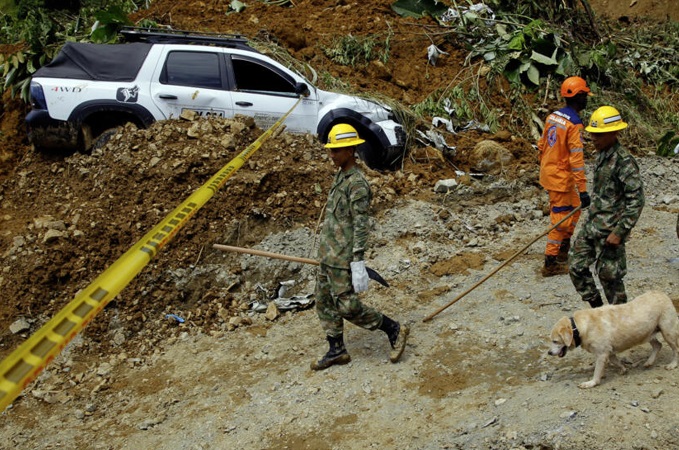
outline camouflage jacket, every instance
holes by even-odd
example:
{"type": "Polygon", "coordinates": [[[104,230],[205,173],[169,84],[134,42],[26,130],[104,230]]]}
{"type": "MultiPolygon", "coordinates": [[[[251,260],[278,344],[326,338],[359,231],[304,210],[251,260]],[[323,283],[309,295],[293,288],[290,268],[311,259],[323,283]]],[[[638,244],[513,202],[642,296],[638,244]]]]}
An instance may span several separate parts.
{"type": "Polygon", "coordinates": [[[363,260],[368,236],[369,220],[369,210],[371,198],[370,186],[362,173],[356,166],[344,172],[340,169],[335,177],[329,193],[325,211],[325,217],[321,233],[318,254],[318,258],[321,263],[336,268],[349,269],[350,262],[363,260]]]}
{"type": "Polygon", "coordinates": [[[586,231],[595,235],[608,236],[612,231],[624,241],[640,217],[645,201],[642,182],[638,165],[632,155],[617,142],[611,148],[597,155],[594,173],[592,202],[589,211],[588,219],[584,226],[586,231]]]}

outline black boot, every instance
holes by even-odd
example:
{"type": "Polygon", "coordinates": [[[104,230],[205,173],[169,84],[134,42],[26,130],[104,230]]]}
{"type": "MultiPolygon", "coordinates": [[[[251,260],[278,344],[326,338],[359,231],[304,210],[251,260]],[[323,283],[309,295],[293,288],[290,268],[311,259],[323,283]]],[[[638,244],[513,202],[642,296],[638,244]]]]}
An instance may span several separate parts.
{"type": "Polygon", "coordinates": [[[333,365],[341,365],[349,363],[352,359],[346,350],[343,340],[343,335],[339,335],[338,337],[326,336],[329,343],[329,350],[320,360],[312,362],[311,367],[312,370],[323,370],[333,365]]]}
{"type": "Polygon", "coordinates": [[[570,248],[570,239],[564,239],[561,243],[559,250],[559,252],[555,260],[559,263],[567,263],[568,261],[568,255],[570,248]]]}
{"type": "Polygon", "coordinates": [[[544,265],[541,271],[543,277],[549,277],[557,275],[564,274],[568,273],[568,269],[567,265],[558,263],[557,256],[546,255],[544,265]]]}
{"type": "Polygon", "coordinates": [[[601,297],[597,292],[596,296],[591,299],[587,300],[586,300],[590,305],[593,308],[595,308],[603,306],[603,302],[601,297]]]}
{"type": "Polygon", "coordinates": [[[383,321],[379,328],[387,334],[392,349],[389,356],[392,363],[398,362],[404,350],[409,332],[409,327],[406,325],[401,326],[400,323],[393,320],[385,315],[383,315],[383,321]]]}

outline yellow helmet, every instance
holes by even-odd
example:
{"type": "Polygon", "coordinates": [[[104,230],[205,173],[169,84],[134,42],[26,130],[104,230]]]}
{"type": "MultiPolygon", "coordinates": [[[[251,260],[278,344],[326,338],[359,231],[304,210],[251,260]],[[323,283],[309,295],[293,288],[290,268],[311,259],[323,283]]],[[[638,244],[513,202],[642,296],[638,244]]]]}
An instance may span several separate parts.
{"type": "Polygon", "coordinates": [[[328,141],[325,145],[325,148],[339,148],[343,147],[358,146],[366,141],[360,138],[357,131],[353,126],[346,124],[338,124],[333,126],[328,135],[328,141]]]}
{"type": "Polygon", "coordinates": [[[624,129],[629,125],[621,119],[622,118],[618,110],[610,106],[603,106],[595,110],[590,119],[589,125],[584,129],[591,133],[604,133],[616,131],[624,129]]]}

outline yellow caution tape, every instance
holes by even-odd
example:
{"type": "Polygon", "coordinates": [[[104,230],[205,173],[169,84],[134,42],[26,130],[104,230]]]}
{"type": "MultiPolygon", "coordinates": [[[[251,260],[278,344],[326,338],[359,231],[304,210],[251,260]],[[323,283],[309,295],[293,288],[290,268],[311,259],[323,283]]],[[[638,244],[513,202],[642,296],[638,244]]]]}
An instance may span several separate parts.
{"type": "Polygon", "coordinates": [[[161,248],[165,246],[189,220],[261,146],[280,126],[300,101],[301,97],[293,107],[254,142],[219,171],[125,253],[49,321],[0,363],[0,412],[12,403],[21,392],[102,309],[148,264],[161,248]]]}

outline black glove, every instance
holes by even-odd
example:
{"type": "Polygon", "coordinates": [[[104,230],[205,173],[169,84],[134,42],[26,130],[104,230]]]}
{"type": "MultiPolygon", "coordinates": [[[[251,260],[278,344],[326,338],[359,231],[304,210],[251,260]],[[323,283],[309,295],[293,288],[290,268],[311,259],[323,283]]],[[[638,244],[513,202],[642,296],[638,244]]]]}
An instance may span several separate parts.
{"type": "Polygon", "coordinates": [[[586,192],[581,192],[579,195],[581,203],[581,207],[584,209],[589,207],[591,203],[590,195],[586,192]]]}

